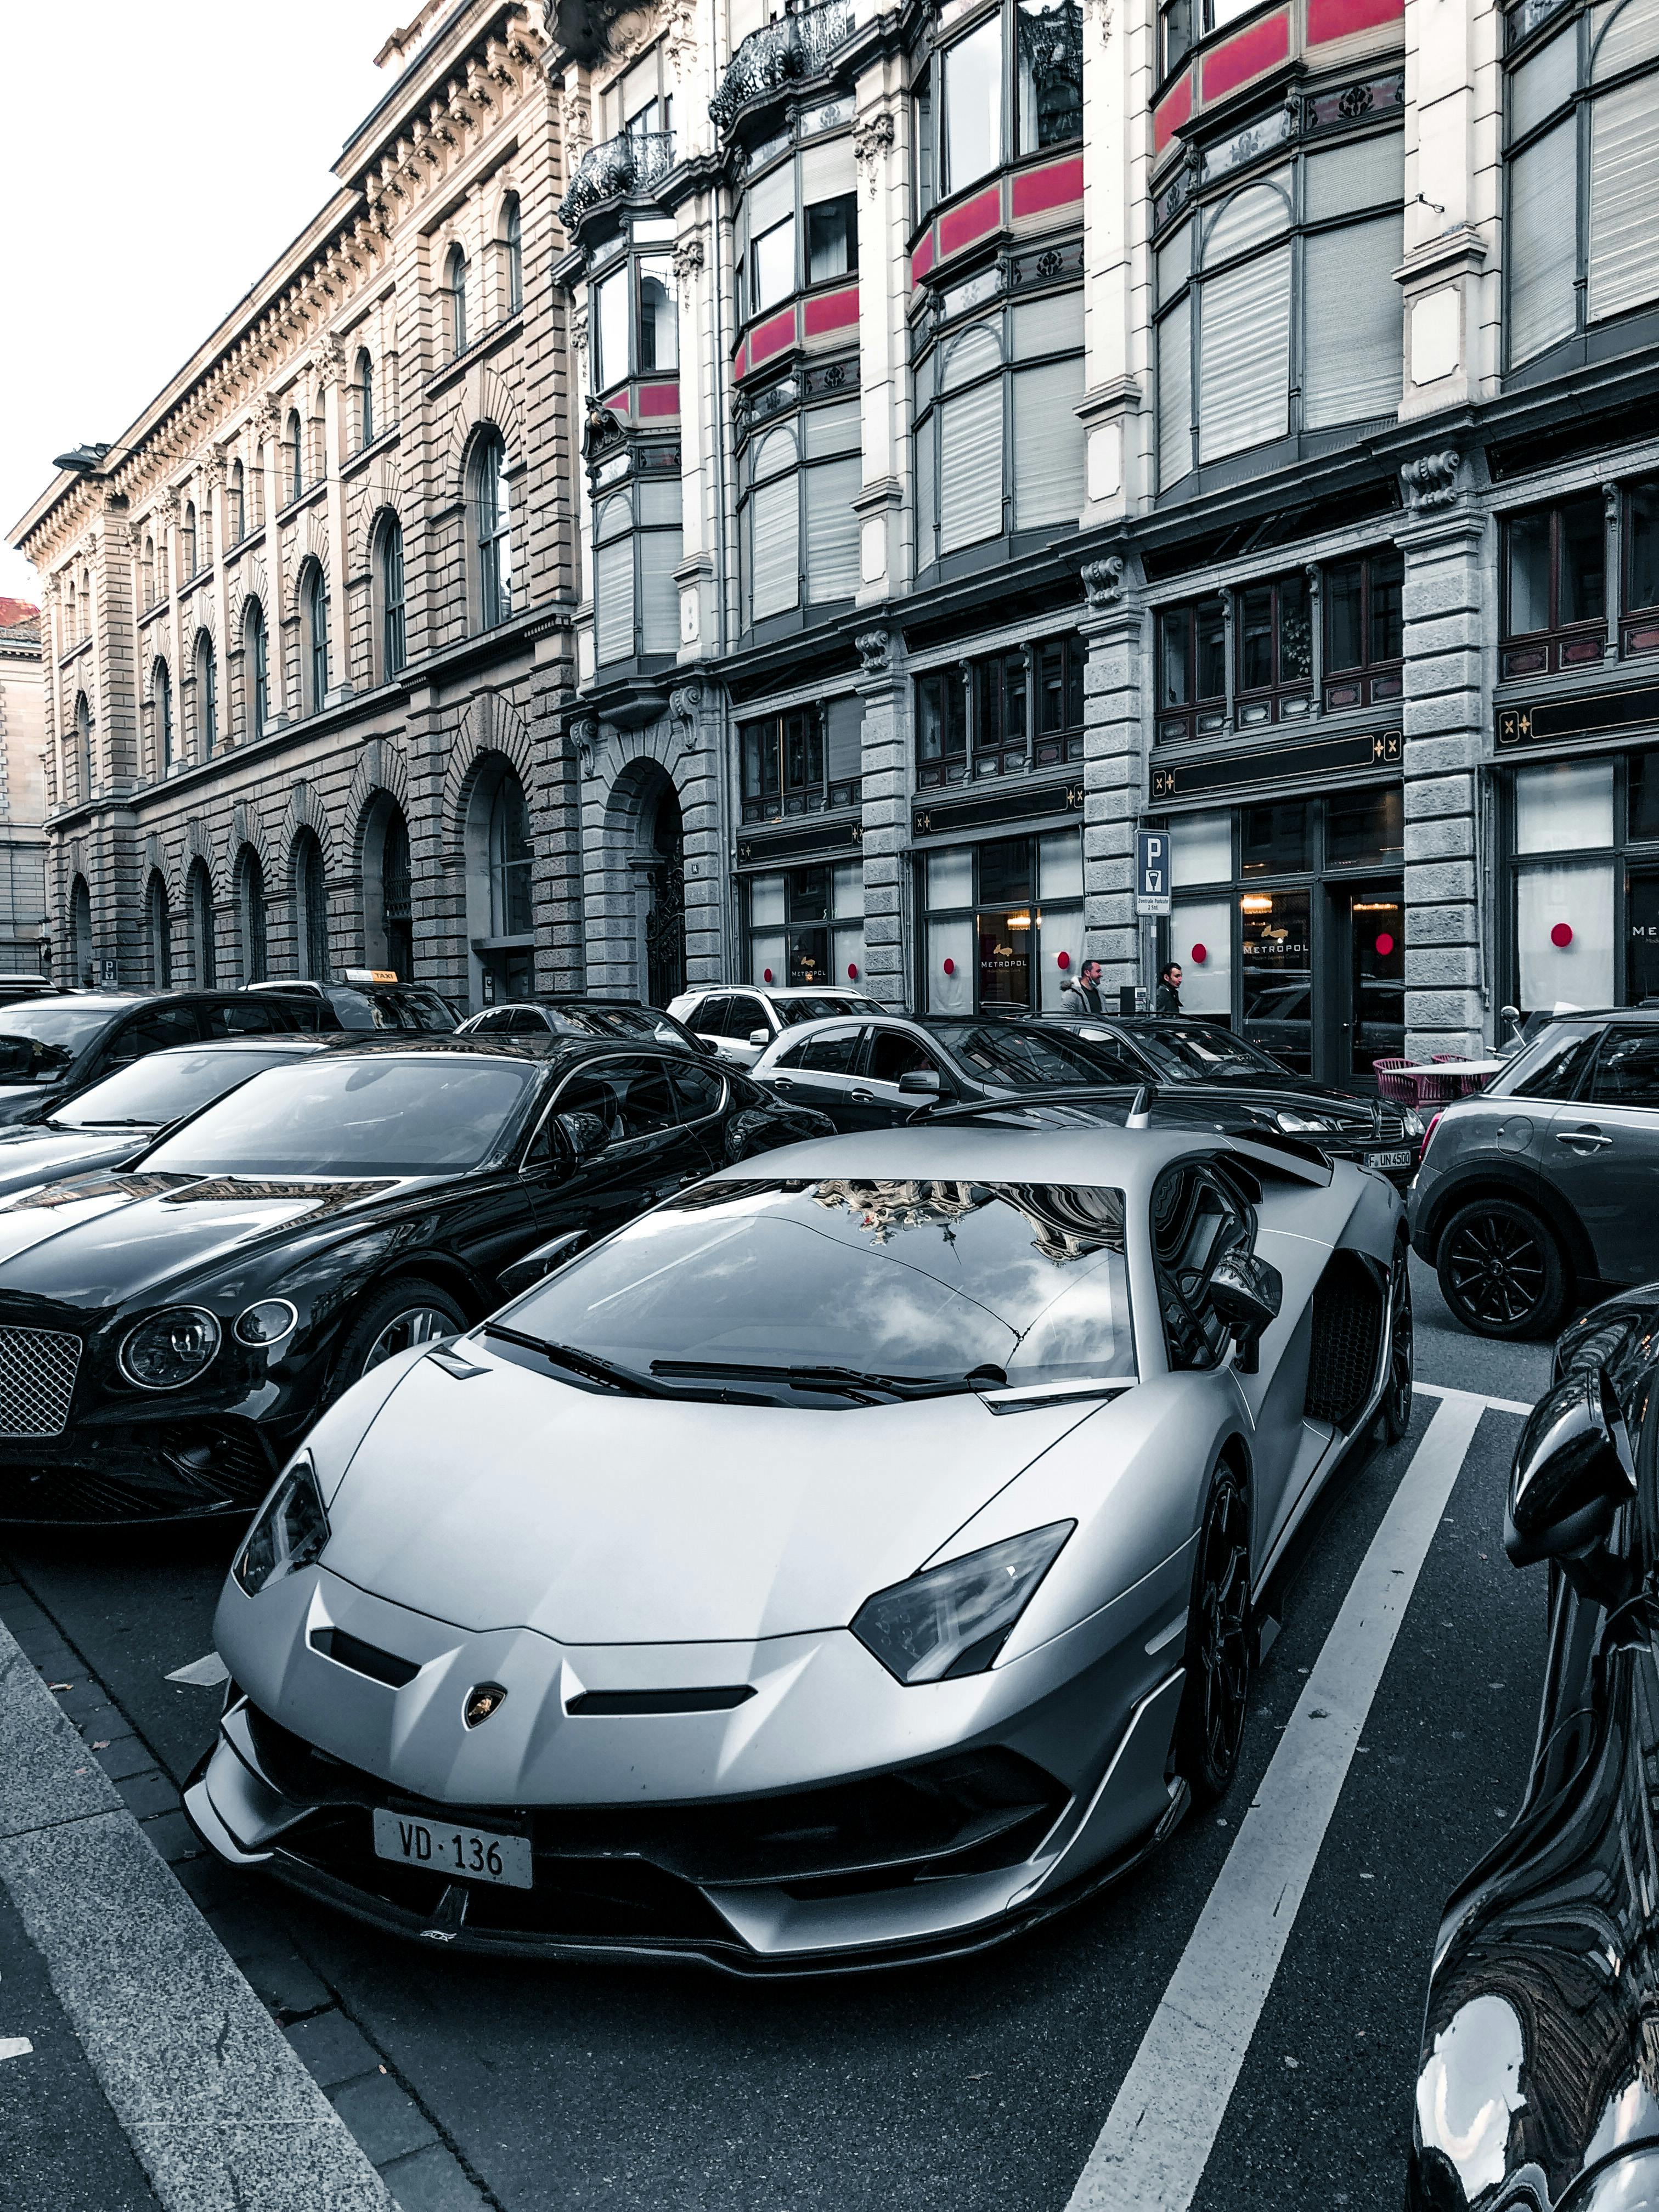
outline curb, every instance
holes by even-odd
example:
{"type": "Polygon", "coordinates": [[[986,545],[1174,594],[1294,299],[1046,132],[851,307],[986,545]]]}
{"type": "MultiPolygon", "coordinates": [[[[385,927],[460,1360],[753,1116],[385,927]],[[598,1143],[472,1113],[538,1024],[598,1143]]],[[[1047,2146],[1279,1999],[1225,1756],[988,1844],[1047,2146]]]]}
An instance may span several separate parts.
{"type": "Polygon", "coordinates": [[[9,1631],[0,1622],[0,1876],[96,2076],[166,2212],[395,2212],[391,2192],[313,2075],[179,1883],[9,1631]]]}

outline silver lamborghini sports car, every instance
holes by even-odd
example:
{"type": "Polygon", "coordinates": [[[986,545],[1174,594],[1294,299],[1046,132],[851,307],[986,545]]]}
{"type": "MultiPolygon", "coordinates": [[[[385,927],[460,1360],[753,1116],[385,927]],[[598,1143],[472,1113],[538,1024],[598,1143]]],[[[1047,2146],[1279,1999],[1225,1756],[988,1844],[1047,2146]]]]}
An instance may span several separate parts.
{"type": "Polygon", "coordinates": [[[1377,1424],[1398,1437],[1411,1411],[1411,1322],[1401,1200],[1382,1176],[1297,1148],[1196,1131],[914,1127],[805,1143],[720,1171],[571,1258],[469,1334],[386,1359],[325,1413],[259,1512],[226,1581],[215,1634],[233,1679],[217,1742],[187,1789],[188,1812],[210,1844],[392,1930],[477,1950],[690,1958],[745,1974],[823,1972],[972,1948],[1007,1935],[1122,1871],[1232,1778],[1262,1604],[1299,1525],[1349,1442],[1377,1424]]]}

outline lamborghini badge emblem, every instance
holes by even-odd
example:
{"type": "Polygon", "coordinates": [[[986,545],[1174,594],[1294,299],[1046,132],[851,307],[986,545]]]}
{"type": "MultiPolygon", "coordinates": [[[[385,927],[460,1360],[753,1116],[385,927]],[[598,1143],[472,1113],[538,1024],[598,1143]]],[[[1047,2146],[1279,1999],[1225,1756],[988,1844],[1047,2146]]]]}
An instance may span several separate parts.
{"type": "Polygon", "coordinates": [[[487,1682],[474,1686],[468,1694],[464,1709],[465,1723],[470,1729],[480,1725],[496,1711],[508,1694],[504,1687],[496,1683],[487,1682]]]}

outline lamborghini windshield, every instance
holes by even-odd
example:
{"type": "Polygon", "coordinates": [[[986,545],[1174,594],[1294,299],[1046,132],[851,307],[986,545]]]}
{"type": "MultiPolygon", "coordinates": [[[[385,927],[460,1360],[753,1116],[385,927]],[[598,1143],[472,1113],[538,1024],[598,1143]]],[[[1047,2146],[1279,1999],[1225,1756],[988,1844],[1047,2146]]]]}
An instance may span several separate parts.
{"type": "Polygon", "coordinates": [[[1134,1376],[1121,1191],[1097,1187],[957,1182],[726,1180],[708,1183],[636,1221],[594,1252],[569,1263],[500,1317],[517,1334],[656,1382],[837,1372],[887,1382],[900,1396],[920,1386],[969,1389],[1134,1376]]]}

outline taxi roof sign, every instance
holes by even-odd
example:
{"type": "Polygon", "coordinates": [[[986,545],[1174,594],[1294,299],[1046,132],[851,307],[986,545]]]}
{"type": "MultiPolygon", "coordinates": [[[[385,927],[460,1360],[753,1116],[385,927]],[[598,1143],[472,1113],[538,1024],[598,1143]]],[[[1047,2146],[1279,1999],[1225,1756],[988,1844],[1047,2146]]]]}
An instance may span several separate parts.
{"type": "Polygon", "coordinates": [[[350,984],[372,983],[395,984],[399,981],[397,970],[380,969],[347,969],[344,972],[344,980],[350,984]]]}

